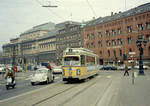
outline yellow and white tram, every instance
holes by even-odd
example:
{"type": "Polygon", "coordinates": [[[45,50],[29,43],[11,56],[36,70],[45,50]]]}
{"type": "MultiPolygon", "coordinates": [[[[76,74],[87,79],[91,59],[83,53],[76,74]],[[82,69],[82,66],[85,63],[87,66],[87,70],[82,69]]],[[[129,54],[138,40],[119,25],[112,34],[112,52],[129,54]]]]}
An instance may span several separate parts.
{"type": "Polygon", "coordinates": [[[63,81],[70,81],[76,79],[80,80],[85,79],[89,77],[91,77],[97,74],[98,71],[99,57],[91,51],[85,48],[67,48],[63,53],[62,63],[63,73],[63,81]]]}

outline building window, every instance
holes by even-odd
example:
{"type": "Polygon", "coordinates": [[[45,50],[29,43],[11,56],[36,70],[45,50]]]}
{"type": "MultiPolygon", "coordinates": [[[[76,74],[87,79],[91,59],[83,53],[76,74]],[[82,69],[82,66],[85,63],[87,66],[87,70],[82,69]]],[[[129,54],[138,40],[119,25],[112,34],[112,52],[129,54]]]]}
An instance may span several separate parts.
{"type": "Polygon", "coordinates": [[[114,52],[114,57],[116,57],[116,51],[114,49],[113,54],[114,52]]]}
{"type": "Polygon", "coordinates": [[[132,42],[132,38],[130,36],[128,39],[128,44],[131,44],[132,42]]]}
{"type": "Polygon", "coordinates": [[[120,48],[119,52],[120,50],[120,56],[122,56],[122,50],[120,48]]]}
{"type": "Polygon", "coordinates": [[[93,33],[92,32],[91,37],[92,40],[95,39],[95,34],[93,33]]]}
{"type": "Polygon", "coordinates": [[[102,51],[100,51],[100,56],[102,56],[102,51]]]}
{"type": "Polygon", "coordinates": [[[106,42],[107,47],[111,46],[111,42],[109,40],[107,41],[106,42]]]}
{"type": "Polygon", "coordinates": [[[150,35],[146,35],[146,38],[149,43],[150,41],[150,35]]]}
{"type": "Polygon", "coordinates": [[[146,29],[150,29],[150,22],[147,22],[146,25],[146,29]]]}
{"type": "Polygon", "coordinates": [[[118,28],[117,31],[118,34],[122,34],[122,29],[120,28],[118,28]]]}
{"type": "Polygon", "coordinates": [[[114,40],[112,40],[112,46],[116,46],[116,41],[114,40]]]}
{"type": "Polygon", "coordinates": [[[118,39],[118,45],[122,45],[122,39],[118,39]]]}
{"type": "Polygon", "coordinates": [[[106,32],[106,36],[110,36],[110,33],[107,29],[106,32]]]}
{"type": "Polygon", "coordinates": [[[98,43],[98,47],[101,48],[102,46],[102,41],[99,41],[98,43]]]}
{"type": "Polygon", "coordinates": [[[91,48],[95,48],[95,45],[92,41],[91,46],[91,48]]]}
{"type": "Polygon", "coordinates": [[[143,31],[144,28],[142,24],[139,24],[137,25],[138,31],[143,31]]]}
{"type": "Polygon", "coordinates": [[[127,32],[130,33],[133,31],[132,26],[127,26],[127,32]]]}
{"type": "Polygon", "coordinates": [[[88,33],[87,35],[87,39],[90,40],[90,37],[88,33]]]}
{"type": "Polygon", "coordinates": [[[102,36],[102,32],[98,32],[98,37],[101,38],[102,36]]]}
{"type": "Polygon", "coordinates": [[[108,57],[110,57],[110,50],[108,50],[108,57]]]}
{"type": "Polygon", "coordinates": [[[149,56],[150,54],[150,47],[149,45],[148,52],[149,50],[149,56]]]}
{"type": "Polygon", "coordinates": [[[133,49],[129,48],[129,52],[132,52],[132,50],[133,49]]]}
{"type": "Polygon", "coordinates": [[[114,30],[112,30],[112,36],[115,36],[116,35],[116,31],[114,30]]]}

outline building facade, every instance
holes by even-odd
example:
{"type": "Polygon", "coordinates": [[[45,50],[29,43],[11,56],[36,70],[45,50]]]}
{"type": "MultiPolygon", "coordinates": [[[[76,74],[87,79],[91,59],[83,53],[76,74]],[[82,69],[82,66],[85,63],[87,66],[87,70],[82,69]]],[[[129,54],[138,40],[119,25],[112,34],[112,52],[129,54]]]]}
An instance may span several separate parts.
{"type": "Polygon", "coordinates": [[[62,27],[59,27],[58,34],[56,37],[56,55],[58,63],[59,65],[61,62],[62,57],[63,53],[63,49],[64,50],[68,47],[76,48],[79,47],[83,47],[83,34],[82,30],[81,23],[69,21],[66,21],[66,22],[58,24],[58,26],[60,26],[62,27]]]}
{"type": "Polygon", "coordinates": [[[40,25],[36,26],[31,29],[27,31],[26,31],[20,35],[20,37],[13,39],[10,40],[10,43],[3,45],[3,63],[6,64],[18,64],[26,61],[26,62],[34,64],[39,64],[39,63],[44,61],[43,57],[44,58],[45,56],[45,61],[51,60],[52,61],[56,61],[48,57],[55,56],[54,53],[54,51],[56,51],[55,47],[56,41],[56,35],[54,35],[55,29],[55,24],[50,22],[51,23],[47,23],[40,25]],[[48,56],[49,55],[51,56],[48,56]]]}
{"type": "Polygon", "coordinates": [[[106,64],[110,63],[119,62],[123,63],[125,57],[129,60],[131,59],[129,53],[130,52],[135,52],[135,60],[139,60],[139,50],[136,44],[136,42],[138,39],[138,37],[142,37],[148,41],[146,47],[142,47],[144,48],[144,52],[143,56],[144,62],[150,64],[150,7],[150,2],[146,4],[142,5],[127,11],[123,12],[115,13],[116,14],[111,13],[111,16],[103,17],[104,18],[101,17],[90,22],[88,24],[83,30],[84,36],[84,47],[92,50],[97,54],[99,55],[100,59],[100,64],[106,64]]]}

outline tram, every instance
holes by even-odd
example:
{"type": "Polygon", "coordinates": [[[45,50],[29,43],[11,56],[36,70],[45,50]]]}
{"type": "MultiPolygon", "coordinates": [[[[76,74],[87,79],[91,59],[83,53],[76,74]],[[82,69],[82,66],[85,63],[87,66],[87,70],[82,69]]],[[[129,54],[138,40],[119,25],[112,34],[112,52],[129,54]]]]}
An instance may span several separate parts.
{"type": "Polygon", "coordinates": [[[88,78],[93,76],[97,74],[99,69],[98,68],[99,62],[99,58],[96,54],[92,53],[94,52],[85,48],[67,48],[67,49],[63,51],[62,65],[63,71],[63,76],[62,74],[63,81],[67,81],[76,80],[74,79],[80,80],[88,78]]]}

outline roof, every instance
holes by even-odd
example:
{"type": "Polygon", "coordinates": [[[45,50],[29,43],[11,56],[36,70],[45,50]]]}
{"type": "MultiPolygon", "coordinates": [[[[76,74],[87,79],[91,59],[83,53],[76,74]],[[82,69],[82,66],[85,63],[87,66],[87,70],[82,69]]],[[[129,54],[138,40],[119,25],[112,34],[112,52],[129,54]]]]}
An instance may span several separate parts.
{"type": "Polygon", "coordinates": [[[81,23],[80,22],[70,21],[67,21],[63,22],[58,24],[57,23],[55,27],[60,29],[64,29],[67,24],[74,25],[81,25],[81,23]]]}
{"type": "Polygon", "coordinates": [[[144,4],[134,8],[126,11],[124,12],[120,12],[111,16],[101,17],[94,20],[91,20],[88,24],[87,22],[87,26],[92,26],[93,25],[100,24],[115,20],[123,18],[134,15],[142,13],[149,11],[150,11],[150,3],[146,3],[148,4],[144,4]]]}
{"type": "Polygon", "coordinates": [[[45,30],[48,31],[53,30],[55,28],[55,24],[51,22],[47,22],[49,23],[46,23],[35,26],[21,34],[20,36],[21,36],[28,33],[32,33],[32,32],[45,30]]]}

